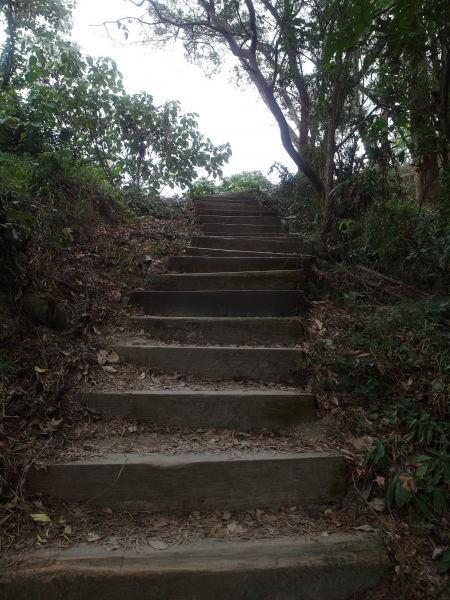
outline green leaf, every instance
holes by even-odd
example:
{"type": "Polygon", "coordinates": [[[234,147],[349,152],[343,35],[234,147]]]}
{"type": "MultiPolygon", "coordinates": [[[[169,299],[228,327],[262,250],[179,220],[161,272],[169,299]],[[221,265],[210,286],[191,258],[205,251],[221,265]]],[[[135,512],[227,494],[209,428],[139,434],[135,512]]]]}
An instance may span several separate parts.
{"type": "Polygon", "coordinates": [[[425,455],[424,455],[418,454],[420,455],[416,455],[410,456],[410,460],[414,462],[420,463],[432,460],[432,457],[425,455]]]}

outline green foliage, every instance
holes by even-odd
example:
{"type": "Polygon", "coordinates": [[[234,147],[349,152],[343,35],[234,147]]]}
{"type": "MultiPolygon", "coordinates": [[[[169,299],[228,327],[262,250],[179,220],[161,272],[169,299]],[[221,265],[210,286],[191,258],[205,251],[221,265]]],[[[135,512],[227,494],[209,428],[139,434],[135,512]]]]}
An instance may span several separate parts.
{"type": "Polygon", "coordinates": [[[6,358],[4,358],[0,357],[0,380],[8,382],[8,374],[15,370],[19,368],[18,364],[6,358]]]}
{"type": "Polygon", "coordinates": [[[305,177],[299,173],[295,175],[289,172],[287,168],[276,162],[269,171],[269,173],[276,172],[278,176],[278,182],[275,184],[268,184],[262,188],[260,195],[261,203],[277,213],[289,226],[291,233],[300,233],[307,234],[317,232],[318,227],[321,219],[319,203],[315,196],[311,185],[305,177]]]}
{"type": "Polygon", "coordinates": [[[311,365],[316,364],[316,378],[322,378],[322,386],[329,381],[338,389],[366,399],[366,417],[357,416],[357,425],[372,439],[364,461],[387,479],[386,498],[388,506],[401,508],[412,505],[430,521],[447,511],[450,489],[450,423],[448,419],[448,392],[450,388],[450,347],[449,342],[450,304],[434,299],[402,303],[375,311],[363,303],[364,294],[347,296],[346,305],[352,313],[356,322],[354,328],[347,330],[336,349],[324,341],[307,356],[311,365]],[[353,376],[348,389],[343,388],[349,374],[353,376]],[[405,389],[414,394],[408,397],[404,395],[405,389]]]}
{"type": "Polygon", "coordinates": [[[156,200],[165,188],[188,187],[195,181],[200,168],[213,178],[222,175],[221,168],[231,153],[228,145],[216,147],[197,130],[196,114],[183,114],[178,102],[169,102],[159,107],[155,106],[151,96],[145,93],[126,95],[117,66],[111,59],[86,57],[73,45],[60,37],[57,32],[69,14],[70,2],[44,0],[36,11],[36,22],[27,24],[28,34],[19,45],[7,46],[22,35],[17,26],[21,18],[19,12],[27,7],[19,2],[1,57],[14,60],[3,74],[8,81],[0,89],[0,228],[1,268],[24,277],[24,270],[14,257],[16,251],[23,251],[32,236],[45,245],[66,243],[68,237],[61,234],[61,229],[96,211],[112,216],[120,203],[120,196],[139,212],[169,215],[180,208],[164,206],[156,200]]]}
{"type": "Polygon", "coordinates": [[[259,171],[245,171],[226,177],[222,177],[217,188],[218,193],[231,192],[239,192],[254,189],[265,189],[270,187],[270,181],[259,171]]]}

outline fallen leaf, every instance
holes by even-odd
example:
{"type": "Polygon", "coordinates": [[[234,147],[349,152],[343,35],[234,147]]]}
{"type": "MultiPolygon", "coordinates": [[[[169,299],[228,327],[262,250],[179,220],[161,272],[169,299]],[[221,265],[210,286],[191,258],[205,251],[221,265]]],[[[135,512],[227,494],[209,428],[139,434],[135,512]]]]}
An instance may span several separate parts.
{"type": "Polygon", "coordinates": [[[72,235],[71,234],[73,233],[73,229],[69,227],[66,227],[61,230],[61,233],[67,237],[70,241],[74,241],[74,239],[72,235]]]}
{"type": "Polygon", "coordinates": [[[117,542],[117,538],[111,537],[103,547],[106,551],[110,552],[121,548],[120,544],[117,542]]]}
{"type": "Polygon", "coordinates": [[[37,366],[34,366],[34,370],[38,373],[43,373],[50,372],[50,369],[43,369],[37,366]]]}
{"type": "Polygon", "coordinates": [[[96,335],[101,335],[101,331],[94,326],[93,325],[93,330],[96,335]]]}
{"type": "Polygon", "coordinates": [[[365,448],[367,444],[366,445],[366,441],[362,438],[359,438],[349,437],[349,441],[356,450],[361,450],[365,448]]]}
{"type": "Polygon", "coordinates": [[[128,431],[133,433],[137,431],[137,426],[135,425],[131,425],[128,427],[128,431]]]}
{"type": "Polygon", "coordinates": [[[374,480],[375,483],[381,488],[383,488],[385,485],[385,478],[381,476],[377,476],[374,480]]]}
{"type": "Polygon", "coordinates": [[[35,522],[39,522],[43,523],[47,522],[51,522],[51,518],[47,515],[42,513],[37,513],[39,514],[30,514],[30,516],[35,522]]]}
{"type": "Polygon", "coordinates": [[[157,540],[153,539],[148,541],[151,547],[157,550],[164,550],[168,548],[168,545],[164,542],[160,540],[157,540]]]}
{"type": "Polygon", "coordinates": [[[402,482],[402,486],[404,490],[408,492],[417,493],[418,490],[416,486],[412,477],[408,476],[399,476],[399,480],[402,482]]]}
{"type": "Polygon", "coordinates": [[[153,527],[158,528],[163,527],[169,524],[169,520],[167,519],[161,519],[153,525],[153,527]]]}
{"type": "Polygon", "coordinates": [[[115,291],[113,295],[113,300],[118,303],[119,301],[120,303],[121,299],[122,296],[120,291],[115,291]]]}
{"type": "Polygon", "coordinates": [[[119,355],[113,350],[107,357],[107,362],[110,363],[115,363],[119,362],[119,355]]]}
{"type": "Polygon", "coordinates": [[[146,373],[144,372],[140,374],[139,377],[140,380],[144,380],[146,376],[146,373]]]}
{"type": "Polygon", "coordinates": [[[367,524],[365,524],[357,527],[353,527],[354,530],[360,530],[366,532],[373,532],[376,530],[367,524]]]}
{"type": "Polygon", "coordinates": [[[116,373],[118,370],[111,366],[102,366],[102,368],[105,372],[110,373],[116,373]]]}
{"type": "Polygon", "coordinates": [[[232,515],[233,514],[227,511],[226,510],[223,514],[223,519],[225,520],[229,520],[231,517],[232,515]]]}
{"type": "Polygon", "coordinates": [[[45,540],[41,538],[42,537],[38,534],[37,533],[37,538],[38,542],[43,543],[45,543],[45,540]]]}
{"type": "Polygon", "coordinates": [[[375,510],[379,512],[383,512],[386,508],[386,503],[384,499],[385,498],[374,498],[372,501],[368,502],[368,505],[375,510]]]}
{"type": "Polygon", "coordinates": [[[228,531],[232,532],[236,530],[237,524],[234,520],[226,526],[228,531]]]}
{"type": "Polygon", "coordinates": [[[105,350],[100,350],[97,354],[97,361],[99,365],[101,365],[105,364],[107,357],[107,351],[105,350]]]}
{"type": "Polygon", "coordinates": [[[433,551],[432,555],[432,559],[435,560],[444,553],[444,548],[436,547],[433,551]]]}
{"type": "Polygon", "coordinates": [[[64,529],[64,534],[70,534],[72,533],[72,529],[70,525],[66,525],[64,529]]]}
{"type": "Polygon", "coordinates": [[[100,535],[97,534],[92,532],[89,532],[87,535],[87,541],[90,542],[98,541],[100,539],[100,535]]]}

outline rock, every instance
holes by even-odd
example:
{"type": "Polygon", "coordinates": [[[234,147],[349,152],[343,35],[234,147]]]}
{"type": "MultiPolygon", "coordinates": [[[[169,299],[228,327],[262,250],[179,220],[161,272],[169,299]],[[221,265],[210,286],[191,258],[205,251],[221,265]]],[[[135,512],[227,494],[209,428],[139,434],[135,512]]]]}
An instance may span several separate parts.
{"type": "Polygon", "coordinates": [[[28,292],[23,296],[21,304],[22,308],[36,325],[44,325],[53,329],[64,330],[69,328],[68,322],[66,316],[53,297],[48,294],[37,292],[28,292]]]}

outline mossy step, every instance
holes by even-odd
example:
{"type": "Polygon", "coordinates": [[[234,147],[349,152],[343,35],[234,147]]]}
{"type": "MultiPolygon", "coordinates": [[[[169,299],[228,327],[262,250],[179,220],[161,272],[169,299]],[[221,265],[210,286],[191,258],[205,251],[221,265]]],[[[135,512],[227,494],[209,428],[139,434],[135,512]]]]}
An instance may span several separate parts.
{"type": "Polygon", "coordinates": [[[256,290],[275,290],[290,289],[295,290],[302,289],[305,281],[303,270],[274,270],[272,271],[247,271],[235,272],[168,274],[152,276],[147,286],[151,290],[169,291],[196,290],[256,290]]]}
{"type": "Polygon", "coordinates": [[[314,418],[314,398],[312,394],[281,391],[238,390],[220,391],[213,390],[199,391],[169,390],[157,391],[142,390],[129,392],[90,392],[77,395],[76,400],[93,408],[131,419],[138,419],[178,427],[247,430],[255,429],[289,427],[310,421],[314,418]]]}
{"type": "Polygon", "coordinates": [[[129,303],[140,306],[147,314],[174,317],[289,317],[301,314],[305,311],[305,300],[302,291],[284,290],[204,290],[200,291],[136,291],[130,296],[129,303]]]}
{"type": "Polygon", "coordinates": [[[212,340],[217,344],[236,344],[240,345],[259,344],[265,345],[269,343],[298,344],[303,336],[303,322],[298,318],[275,318],[271,317],[257,318],[177,317],[147,317],[132,317],[130,321],[152,336],[167,341],[176,341],[193,344],[200,343],[208,343],[212,340]]]}
{"type": "Polygon", "coordinates": [[[109,552],[100,546],[82,543],[69,549],[56,552],[44,549],[29,555],[23,553],[19,565],[4,567],[0,582],[0,596],[5,600],[138,600],[311,600],[340,600],[348,597],[356,590],[361,594],[382,584],[387,558],[380,548],[381,541],[372,534],[332,534],[326,537],[304,538],[299,536],[257,540],[221,542],[209,539],[198,542],[172,545],[162,552],[140,541],[139,551],[119,549],[109,552]]]}
{"type": "Polygon", "coordinates": [[[194,510],[243,510],[257,507],[286,506],[297,506],[304,503],[319,503],[339,500],[347,488],[344,456],[312,452],[296,454],[254,453],[246,452],[239,455],[228,455],[182,454],[176,455],[119,453],[88,460],[49,464],[45,470],[31,467],[25,483],[28,493],[41,493],[66,501],[88,502],[92,506],[100,506],[128,510],[158,511],[163,510],[189,511],[194,510]]]}
{"type": "Polygon", "coordinates": [[[303,360],[303,351],[291,348],[232,347],[228,346],[183,346],[143,345],[139,343],[131,344],[116,344],[112,347],[122,356],[164,372],[173,372],[216,380],[222,379],[245,378],[260,381],[272,381],[276,376],[287,377],[291,376],[292,372],[303,360]]]}

